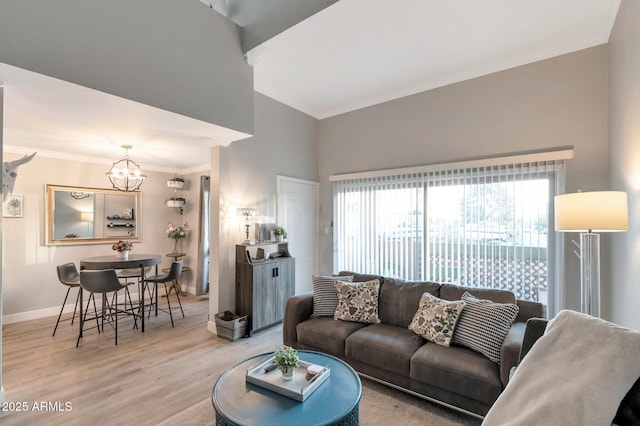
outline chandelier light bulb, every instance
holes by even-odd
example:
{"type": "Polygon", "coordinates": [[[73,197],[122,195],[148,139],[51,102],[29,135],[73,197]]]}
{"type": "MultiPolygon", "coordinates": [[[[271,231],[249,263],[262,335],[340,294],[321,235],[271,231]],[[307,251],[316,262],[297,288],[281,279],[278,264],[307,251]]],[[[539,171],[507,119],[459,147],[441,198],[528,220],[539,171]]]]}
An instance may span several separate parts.
{"type": "Polygon", "coordinates": [[[125,150],[125,158],[122,159],[114,163],[111,168],[106,174],[115,189],[127,192],[139,190],[140,187],[146,177],[140,170],[139,165],[133,161],[129,159],[128,150],[132,148],[130,145],[121,145],[125,150]]]}

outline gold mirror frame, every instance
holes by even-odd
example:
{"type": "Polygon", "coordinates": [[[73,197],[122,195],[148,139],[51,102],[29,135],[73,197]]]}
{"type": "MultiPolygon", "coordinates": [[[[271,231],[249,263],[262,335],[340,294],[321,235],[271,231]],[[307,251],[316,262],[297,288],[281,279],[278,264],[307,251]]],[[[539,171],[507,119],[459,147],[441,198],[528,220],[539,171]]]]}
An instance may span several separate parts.
{"type": "Polygon", "coordinates": [[[45,230],[47,246],[97,244],[107,244],[122,240],[137,242],[142,241],[142,193],[138,191],[134,192],[125,192],[109,189],[55,185],[46,184],[45,197],[45,230]]]}

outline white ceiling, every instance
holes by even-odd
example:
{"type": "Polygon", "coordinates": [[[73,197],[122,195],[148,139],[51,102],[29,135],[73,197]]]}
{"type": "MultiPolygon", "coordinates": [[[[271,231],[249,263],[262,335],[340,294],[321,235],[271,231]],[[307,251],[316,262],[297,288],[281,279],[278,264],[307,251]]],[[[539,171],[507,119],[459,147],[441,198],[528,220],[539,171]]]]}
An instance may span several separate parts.
{"type": "Polygon", "coordinates": [[[393,99],[601,44],[607,42],[619,6],[620,0],[405,0],[394,2],[387,0],[341,0],[247,53],[249,62],[254,65],[255,90],[317,118],[321,119],[393,99]]]}
{"type": "MultiPolygon", "coordinates": [[[[247,59],[254,67],[255,90],[320,119],[378,103],[607,42],[621,0],[403,0],[399,2],[380,0],[341,0],[247,53],[247,59]]],[[[210,147],[247,136],[231,130],[9,66],[0,63],[0,82],[6,83],[4,97],[4,151],[19,153],[37,152],[41,155],[109,164],[125,155],[121,144],[131,144],[130,157],[145,169],[185,173],[208,168],[210,147]]]]}

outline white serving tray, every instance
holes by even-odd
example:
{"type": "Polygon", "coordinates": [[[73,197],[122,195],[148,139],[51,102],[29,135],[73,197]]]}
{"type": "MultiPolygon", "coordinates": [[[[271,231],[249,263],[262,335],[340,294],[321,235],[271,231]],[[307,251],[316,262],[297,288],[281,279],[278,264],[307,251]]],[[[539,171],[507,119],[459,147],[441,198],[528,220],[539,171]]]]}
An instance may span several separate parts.
{"type": "Polygon", "coordinates": [[[315,364],[300,360],[300,367],[295,368],[295,372],[292,380],[284,381],[280,370],[276,368],[269,372],[265,372],[265,368],[273,363],[275,355],[247,370],[246,375],[246,381],[253,384],[270,390],[298,401],[302,402],[322,383],[330,376],[330,370],[329,366],[319,366],[323,370],[308,382],[306,378],[307,367],[315,364]]]}

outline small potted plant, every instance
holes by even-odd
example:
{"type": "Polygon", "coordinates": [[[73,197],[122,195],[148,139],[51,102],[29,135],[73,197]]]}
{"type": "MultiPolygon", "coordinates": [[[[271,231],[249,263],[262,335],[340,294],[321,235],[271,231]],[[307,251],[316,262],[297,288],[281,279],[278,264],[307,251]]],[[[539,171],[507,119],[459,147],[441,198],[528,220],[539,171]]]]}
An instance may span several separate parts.
{"type": "Polygon", "coordinates": [[[281,346],[279,350],[275,354],[274,362],[281,372],[284,381],[288,381],[292,379],[296,367],[299,367],[300,361],[298,353],[294,348],[287,346],[281,346]]]}
{"type": "Polygon", "coordinates": [[[185,181],[184,178],[183,178],[176,175],[174,177],[167,181],[167,186],[170,188],[182,189],[184,185],[185,181]]]}
{"type": "Polygon", "coordinates": [[[275,231],[277,242],[283,242],[284,239],[286,235],[286,230],[284,227],[280,226],[276,226],[275,231]]]}

